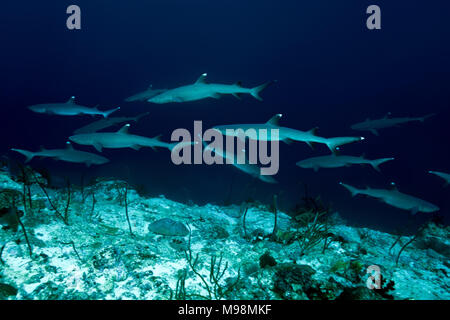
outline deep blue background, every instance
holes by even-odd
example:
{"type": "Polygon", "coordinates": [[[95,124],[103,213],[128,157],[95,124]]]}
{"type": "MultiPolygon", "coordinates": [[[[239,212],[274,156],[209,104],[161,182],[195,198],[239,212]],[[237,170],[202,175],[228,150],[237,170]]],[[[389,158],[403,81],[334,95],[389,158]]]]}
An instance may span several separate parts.
{"type": "Polygon", "coordinates": [[[448,218],[450,188],[443,189],[441,180],[427,174],[428,169],[450,172],[449,134],[450,2],[432,0],[362,1],[309,0],[257,1],[163,0],[141,1],[49,1],[4,1],[1,6],[0,95],[0,153],[22,159],[8,150],[12,147],[36,150],[42,145],[51,148],[62,147],[73,130],[91,121],[90,117],[61,118],[31,113],[25,106],[39,103],[65,101],[74,94],[78,103],[91,106],[99,104],[105,108],[122,106],[121,115],[133,115],[150,110],[152,115],[132,127],[131,131],[146,136],[162,135],[166,141],[175,128],[193,128],[193,120],[203,120],[205,127],[222,124],[264,122],[277,113],[283,113],[283,125],[304,130],[318,126],[322,136],[355,135],[349,126],[368,117],[377,118],[391,112],[396,116],[421,116],[432,112],[439,115],[422,124],[414,123],[382,131],[380,138],[366,133],[367,142],[344,147],[346,153],[355,155],[366,154],[369,158],[395,156],[397,161],[384,165],[382,175],[370,169],[356,167],[315,172],[296,167],[295,162],[307,157],[328,153],[322,146],[313,151],[303,143],[281,147],[281,167],[276,186],[254,181],[232,167],[178,166],[171,164],[168,150],[106,150],[105,155],[114,160],[106,166],[88,169],[83,166],[37,160],[31,164],[36,167],[48,167],[59,176],[69,175],[75,183],[82,173],[88,176],[119,176],[137,184],[145,184],[151,196],[162,194],[171,199],[200,203],[225,201],[233,180],[233,201],[237,203],[251,196],[268,203],[273,193],[282,192],[280,206],[287,210],[297,202],[305,182],[312,193],[319,194],[352,223],[383,229],[399,228],[407,222],[409,213],[388,207],[372,199],[350,198],[349,193],[337,184],[341,180],[362,187],[366,185],[385,187],[394,180],[400,190],[428,200],[440,206],[448,218]],[[193,82],[204,72],[208,72],[210,81],[226,83],[241,80],[248,87],[276,78],[279,82],[263,92],[264,103],[247,96],[240,102],[233,97],[182,104],[154,105],[142,103],[124,104],[123,99],[146,88],[150,83],[157,87],[173,87],[193,82]],[[382,30],[370,31],[365,27],[366,9],[371,4],[379,4],[382,10],[382,30]],[[82,12],[82,31],[66,30],[66,7],[71,4],[80,5],[82,12]]]}

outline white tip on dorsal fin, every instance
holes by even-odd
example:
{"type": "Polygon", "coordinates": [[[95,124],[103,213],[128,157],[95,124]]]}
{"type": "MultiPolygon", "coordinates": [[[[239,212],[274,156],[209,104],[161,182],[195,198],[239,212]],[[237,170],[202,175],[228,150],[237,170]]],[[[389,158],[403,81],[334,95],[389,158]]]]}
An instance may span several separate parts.
{"type": "Polygon", "coordinates": [[[207,73],[203,73],[197,80],[195,83],[197,84],[206,83],[206,81],[207,73]]]}
{"type": "Polygon", "coordinates": [[[282,114],[277,114],[274,116],[268,121],[265,123],[267,124],[275,126],[279,126],[279,120],[282,116],[282,114]]]}
{"type": "Polygon", "coordinates": [[[125,124],[127,125],[124,125],[121,129],[117,131],[117,133],[126,134],[128,134],[128,129],[129,131],[130,124],[125,124]]]}
{"type": "Polygon", "coordinates": [[[75,96],[74,96],[70,97],[70,99],[66,102],[71,104],[75,103],[75,98],[76,100],[75,96]]]}
{"type": "Polygon", "coordinates": [[[73,150],[74,150],[73,145],[72,146],[71,142],[67,141],[66,144],[66,149],[73,150]]]}
{"type": "Polygon", "coordinates": [[[148,89],[152,89],[153,85],[151,83],[148,88],[148,89]]]}
{"type": "Polygon", "coordinates": [[[390,112],[389,112],[385,115],[384,119],[386,119],[390,117],[392,113],[390,112]]]}

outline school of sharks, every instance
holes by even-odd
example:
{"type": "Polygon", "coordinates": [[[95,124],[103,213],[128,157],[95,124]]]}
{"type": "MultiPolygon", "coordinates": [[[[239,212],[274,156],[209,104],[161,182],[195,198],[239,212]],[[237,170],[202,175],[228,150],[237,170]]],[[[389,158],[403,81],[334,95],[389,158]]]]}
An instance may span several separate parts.
{"type": "MultiPolygon", "coordinates": [[[[197,142],[164,142],[159,137],[146,137],[130,132],[131,124],[150,116],[149,112],[132,117],[113,117],[121,108],[117,107],[106,110],[84,106],[77,103],[75,97],[71,97],[67,102],[53,102],[28,106],[29,111],[56,116],[64,116],[71,117],[84,115],[97,116],[102,118],[76,130],[61,144],[66,143],[66,147],[59,149],[42,149],[36,152],[15,148],[11,150],[24,155],[27,163],[37,157],[48,158],[75,163],[83,163],[88,166],[105,164],[110,160],[100,155],[104,148],[130,148],[136,150],[143,148],[165,148],[174,151],[192,147],[197,142]],[[79,150],[71,144],[94,147],[97,153],[79,150]],[[123,125],[119,130],[110,130],[114,125],[123,125]]],[[[350,137],[322,137],[318,135],[315,128],[306,131],[280,126],[281,114],[276,114],[270,119],[255,119],[255,124],[239,124],[217,125],[211,129],[223,135],[238,138],[236,132],[245,131],[244,141],[279,141],[290,144],[294,142],[303,142],[312,147],[316,144],[324,144],[329,150],[331,154],[300,160],[296,165],[301,168],[317,171],[321,168],[338,168],[356,165],[368,165],[378,172],[384,163],[395,160],[395,155],[383,155],[378,159],[367,159],[363,156],[341,155],[340,146],[363,141],[365,137],[357,135],[350,137]],[[276,130],[277,135],[261,135],[261,131],[276,130]]],[[[139,102],[149,104],[176,104],[207,99],[219,99],[226,94],[241,100],[243,95],[249,95],[262,102],[261,92],[276,81],[269,81],[252,88],[245,88],[241,82],[230,84],[210,83],[205,72],[193,83],[169,89],[156,89],[151,86],[146,90],[125,99],[125,102],[139,102]]],[[[385,189],[377,189],[367,186],[364,190],[342,182],[338,183],[350,192],[351,196],[363,195],[377,199],[393,207],[409,211],[413,214],[420,212],[429,213],[439,211],[439,207],[415,195],[411,195],[400,192],[395,186],[385,189]]],[[[380,119],[369,119],[351,126],[352,130],[372,133],[376,139],[381,130],[413,122],[423,122],[435,115],[433,114],[416,117],[393,117],[390,113],[380,119]]],[[[215,152],[216,156],[222,158],[242,172],[266,183],[278,183],[273,175],[263,174],[258,165],[254,163],[233,161],[237,154],[213,145],[208,146],[205,141],[200,141],[200,145],[215,152]]],[[[450,182],[450,173],[431,170],[427,173],[439,177],[447,186],[450,182]]]]}

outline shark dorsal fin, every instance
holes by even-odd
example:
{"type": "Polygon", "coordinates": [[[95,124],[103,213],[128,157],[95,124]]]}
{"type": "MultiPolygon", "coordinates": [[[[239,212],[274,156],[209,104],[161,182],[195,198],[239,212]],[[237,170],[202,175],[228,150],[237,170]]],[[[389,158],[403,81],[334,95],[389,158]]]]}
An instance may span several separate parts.
{"type": "Polygon", "coordinates": [[[44,146],[40,146],[39,150],[40,148],[40,152],[46,151],[45,147],[44,146]]]}
{"type": "Polygon", "coordinates": [[[152,89],[153,85],[151,83],[148,88],[148,89],[152,89]]]}
{"type": "Polygon", "coordinates": [[[317,132],[317,130],[320,128],[316,127],[314,128],[313,128],[307,132],[309,133],[315,136],[316,136],[317,132]]]}
{"type": "Polygon", "coordinates": [[[206,81],[207,73],[203,73],[197,80],[195,83],[196,84],[206,84],[206,81]]]}
{"type": "Polygon", "coordinates": [[[67,142],[66,143],[66,149],[70,150],[74,150],[73,146],[69,141],[67,142]]]}
{"type": "Polygon", "coordinates": [[[270,120],[266,122],[266,124],[274,126],[279,126],[279,120],[282,116],[282,114],[275,114],[277,115],[273,116],[270,120]]]}
{"type": "Polygon", "coordinates": [[[162,134],[160,134],[156,136],[152,139],[154,139],[160,141],[162,136],[162,134]]]}
{"type": "Polygon", "coordinates": [[[128,129],[129,131],[130,124],[125,124],[127,125],[124,125],[121,129],[117,131],[117,133],[124,134],[128,134],[128,129]]]}
{"type": "Polygon", "coordinates": [[[390,118],[391,114],[391,112],[388,112],[384,117],[384,119],[386,119],[390,118]]]}
{"type": "Polygon", "coordinates": [[[242,82],[243,81],[238,81],[234,84],[237,86],[242,88],[243,87],[242,82]]]}
{"type": "Polygon", "coordinates": [[[75,102],[75,98],[76,100],[75,96],[74,96],[70,97],[70,99],[66,102],[69,104],[74,104],[75,102]]]}

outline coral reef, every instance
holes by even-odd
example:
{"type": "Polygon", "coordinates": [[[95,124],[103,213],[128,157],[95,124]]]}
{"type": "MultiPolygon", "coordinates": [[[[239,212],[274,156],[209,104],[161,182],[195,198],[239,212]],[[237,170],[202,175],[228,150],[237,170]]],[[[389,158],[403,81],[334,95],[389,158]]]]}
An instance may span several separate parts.
{"type": "MultiPolygon", "coordinates": [[[[315,208],[309,199],[307,210],[298,208],[294,218],[275,208],[247,203],[244,208],[234,205],[227,206],[183,204],[166,199],[162,196],[154,198],[144,197],[131,187],[113,179],[94,180],[89,186],[54,189],[31,179],[25,188],[24,182],[10,177],[7,172],[0,171],[0,193],[5,199],[14,196],[16,209],[24,213],[19,218],[24,228],[7,219],[1,219],[0,242],[0,299],[450,299],[449,228],[429,223],[399,255],[399,251],[411,238],[346,225],[335,213],[323,216],[324,208],[315,208]],[[379,266],[381,287],[373,289],[366,287],[370,274],[365,270],[372,265],[379,266]],[[26,196],[30,187],[30,200],[26,196]]],[[[4,200],[1,204],[2,215],[10,212],[11,202],[4,200]]]]}

